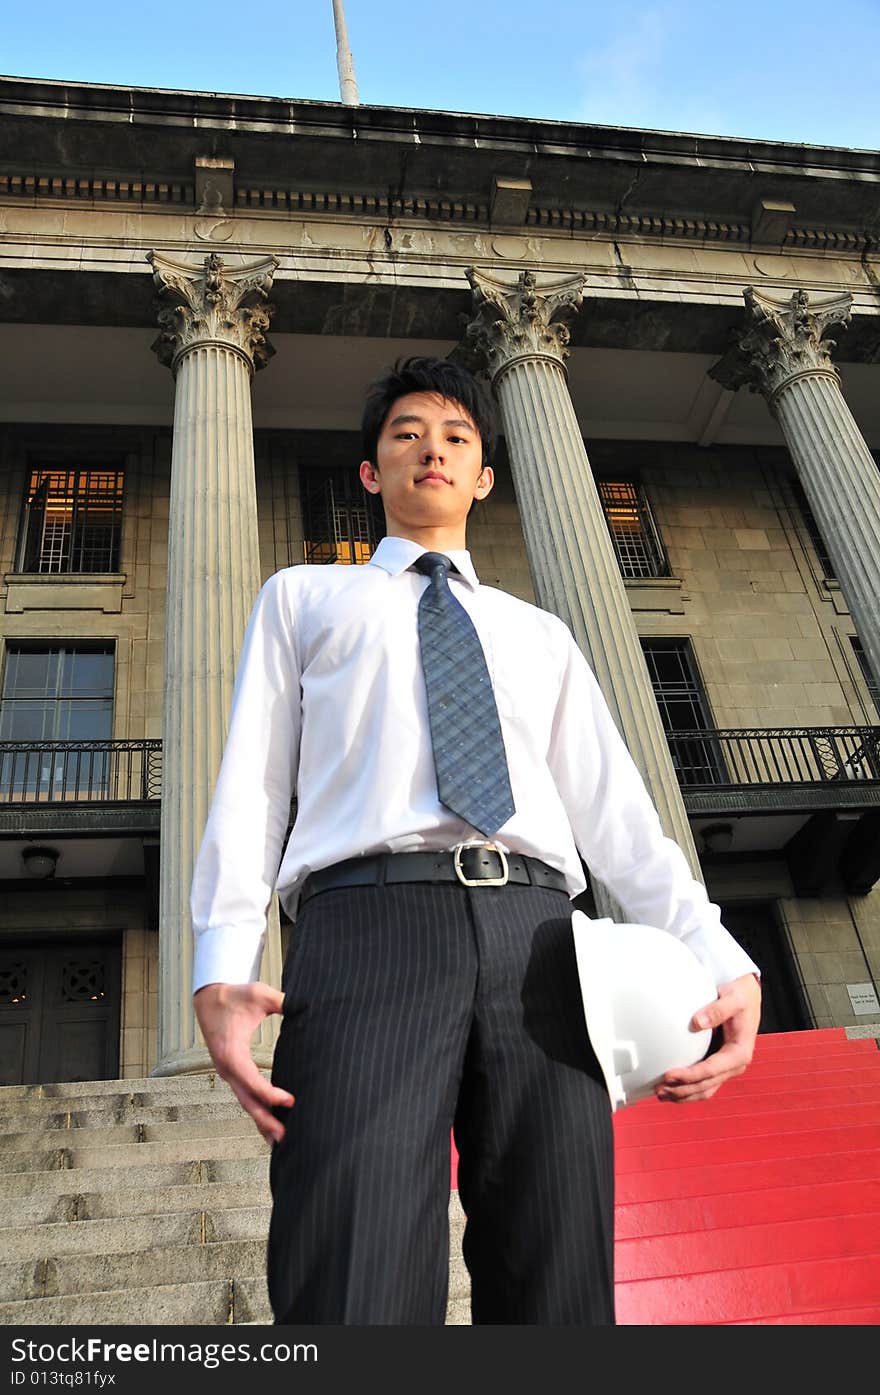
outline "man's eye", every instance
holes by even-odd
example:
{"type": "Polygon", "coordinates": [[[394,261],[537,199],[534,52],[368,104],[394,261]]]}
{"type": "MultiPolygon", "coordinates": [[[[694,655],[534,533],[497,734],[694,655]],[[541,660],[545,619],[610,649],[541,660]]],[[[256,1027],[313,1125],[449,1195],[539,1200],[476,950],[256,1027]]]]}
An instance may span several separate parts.
{"type": "Polygon", "coordinates": [[[459,436],[450,436],[450,441],[454,443],[467,443],[467,438],[459,436]]]}

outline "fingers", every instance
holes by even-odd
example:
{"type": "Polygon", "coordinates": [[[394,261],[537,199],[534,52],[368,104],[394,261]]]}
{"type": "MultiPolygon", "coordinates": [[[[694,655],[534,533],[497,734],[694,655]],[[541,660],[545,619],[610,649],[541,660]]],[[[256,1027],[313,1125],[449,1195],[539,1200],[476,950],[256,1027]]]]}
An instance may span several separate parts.
{"type": "Polygon", "coordinates": [[[262,1007],[264,1016],[281,1013],[283,1009],[284,997],[283,993],[262,982],[258,982],[249,986],[257,991],[254,996],[256,1001],[262,1007]]]}
{"type": "Polygon", "coordinates": [[[241,1105],[253,1120],[261,1135],[269,1142],[279,1142],[284,1138],[285,1124],[271,1112],[273,1108],[294,1106],[295,1098],[291,1093],[274,1085],[262,1075],[248,1052],[247,1054],[232,1061],[227,1061],[222,1070],[218,1065],[218,1072],[228,1084],[241,1105]]]}
{"type": "Polygon", "coordinates": [[[669,1098],[688,1099],[707,1088],[716,1089],[726,1081],[742,1075],[749,1063],[749,1052],[729,1043],[712,1055],[683,1070],[668,1070],[657,1088],[668,1092],[669,1098]]]}
{"type": "Polygon", "coordinates": [[[724,1042],[719,1050],[693,1066],[667,1071],[655,1087],[655,1094],[659,1100],[673,1103],[692,1102],[711,1098],[726,1081],[743,1073],[751,1061],[760,1018],[761,992],[755,976],[749,975],[720,986],[718,999],[694,1014],[693,1025],[699,1029],[722,1027],[724,1042]]]}
{"type": "Polygon", "coordinates": [[[742,1004],[733,999],[732,994],[719,998],[699,1010],[692,1019],[692,1027],[696,1030],[713,1029],[721,1025],[741,1010],[742,1004]]]}
{"type": "Polygon", "coordinates": [[[218,1073],[228,1084],[242,1107],[251,1117],[262,1136],[269,1142],[281,1142],[286,1127],[271,1111],[279,1107],[290,1108],[294,1102],[293,1094],[274,1085],[261,1074],[250,1053],[250,1039],[264,1017],[283,1010],[283,993],[267,985],[257,982],[245,984],[216,984],[206,986],[195,995],[195,1009],[206,1044],[218,1073]]]}
{"type": "Polygon", "coordinates": [[[274,1085],[259,1070],[250,1053],[249,1043],[252,1033],[249,1029],[244,1037],[239,1036],[229,1053],[218,1062],[218,1071],[231,1087],[245,1110],[250,1114],[262,1136],[272,1143],[283,1139],[285,1128],[284,1123],[275,1118],[271,1110],[279,1106],[289,1108],[294,1104],[294,1096],[288,1091],[274,1085]]]}
{"type": "Polygon", "coordinates": [[[751,1048],[739,1042],[728,1041],[716,1053],[693,1066],[669,1071],[665,1073],[655,1090],[656,1097],[662,1101],[680,1102],[710,1098],[726,1081],[744,1073],[751,1059],[751,1048]]]}
{"type": "Polygon", "coordinates": [[[692,1026],[696,1029],[715,1028],[729,1021],[739,1013],[744,1013],[749,1023],[753,1020],[756,1030],[760,1015],[761,993],[756,981],[751,975],[746,978],[737,980],[719,987],[719,996],[713,1001],[697,1011],[692,1020],[692,1026]]]}
{"type": "Polygon", "coordinates": [[[262,1137],[269,1143],[280,1143],[285,1136],[285,1123],[275,1117],[268,1106],[271,1102],[277,1105],[291,1105],[294,1098],[283,1091],[274,1092],[284,1097],[276,1100],[266,1100],[264,1096],[258,1095],[239,1082],[229,1080],[230,1087],[243,1108],[253,1120],[262,1137]]]}

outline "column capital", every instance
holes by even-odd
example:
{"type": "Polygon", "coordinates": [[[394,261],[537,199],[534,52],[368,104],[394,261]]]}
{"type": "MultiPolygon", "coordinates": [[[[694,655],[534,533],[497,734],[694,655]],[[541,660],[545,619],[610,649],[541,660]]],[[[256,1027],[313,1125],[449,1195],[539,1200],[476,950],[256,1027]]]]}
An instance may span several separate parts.
{"type": "Polygon", "coordinates": [[[273,311],[267,300],[279,259],[272,256],[263,257],[235,268],[228,268],[217,253],[208,254],[201,265],[180,262],[151,251],[145,255],[152,267],[160,334],[151,347],[161,362],[175,373],[180,360],[188,351],[206,344],[219,345],[234,351],[245,360],[251,372],[264,367],[274,350],[265,337],[273,311]]]}
{"type": "Polygon", "coordinates": [[[470,358],[486,366],[493,380],[512,363],[525,358],[544,358],[562,367],[569,353],[570,328],[566,322],[579,310],[586,281],[584,273],[538,286],[535,272],[529,269],[521,272],[515,283],[501,279],[480,268],[470,267],[465,272],[472,289],[475,314],[466,327],[463,352],[470,358]]]}
{"type": "Polygon", "coordinates": [[[734,390],[744,385],[763,393],[772,407],[782,389],[800,377],[822,375],[839,382],[838,370],[830,359],[835,342],[824,337],[833,324],[847,325],[851,316],[852,296],[848,292],[820,300],[811,300],[806,291],[798,288],[789,299],[781,300],[748,286],[743,293],[750,324],[736,335],[735,342],[725,355],[709,370],[710,376],[726,388],[734,390]]]}

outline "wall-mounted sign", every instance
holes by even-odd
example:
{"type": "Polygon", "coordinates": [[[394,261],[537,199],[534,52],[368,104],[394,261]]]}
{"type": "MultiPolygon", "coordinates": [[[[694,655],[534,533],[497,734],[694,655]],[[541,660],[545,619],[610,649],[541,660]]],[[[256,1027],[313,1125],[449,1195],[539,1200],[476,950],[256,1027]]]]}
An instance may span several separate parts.
{"type": "Polygon", "coordinates": [[[867,983],[846,984],[854,1015],[865,1015],[880,1013],[880,1002],[874,987],[872,983],[867,983]]]}

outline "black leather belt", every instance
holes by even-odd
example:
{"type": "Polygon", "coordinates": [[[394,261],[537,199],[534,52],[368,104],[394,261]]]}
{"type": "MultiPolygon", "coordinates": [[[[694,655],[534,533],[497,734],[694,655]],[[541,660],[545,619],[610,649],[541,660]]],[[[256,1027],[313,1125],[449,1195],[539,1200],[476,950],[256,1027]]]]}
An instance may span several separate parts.
{"type": "Polygon", "coordinates": [[[431,851],[372,855],[348,859],[311,873],[304,881],[299,898],[300,907],[313,896],[325,891],[349,887],[386,885],[417,882],[456,882],[469,887],[502,886],[510,883],[530,885],[561,891],[567,890],[564,874],[535,858],[506,852],[490,843],[464,843],[449,851],[431,851]]]}

